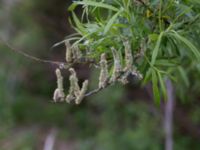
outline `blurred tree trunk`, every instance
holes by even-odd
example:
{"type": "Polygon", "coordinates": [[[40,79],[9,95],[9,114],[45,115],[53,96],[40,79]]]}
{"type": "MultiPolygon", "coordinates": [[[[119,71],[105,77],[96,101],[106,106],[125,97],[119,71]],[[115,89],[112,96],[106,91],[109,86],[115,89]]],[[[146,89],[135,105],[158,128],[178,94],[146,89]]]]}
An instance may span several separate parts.
{"type": "Polygon", "coordinates": [[[174,103],[174,97],[173,86],[169,78],[166,82],[167,94],[167,98],[168,96],[166,103],[165,102],[164,117],[164,122],[165,138],[165,150],[173,150],[173,119],[174,103]]]}
{"type": "Polygon", "coordinates": [[[13,7],[17,1],[20,1],[18,0],[2,0],[2,8],[4,9],[3,12],[4,12],[2,16],[1,17],[2,33],[1,33],[5,40],[10,40],[10,39],[12,36],[12,25],[11,12],[13,7]]]}

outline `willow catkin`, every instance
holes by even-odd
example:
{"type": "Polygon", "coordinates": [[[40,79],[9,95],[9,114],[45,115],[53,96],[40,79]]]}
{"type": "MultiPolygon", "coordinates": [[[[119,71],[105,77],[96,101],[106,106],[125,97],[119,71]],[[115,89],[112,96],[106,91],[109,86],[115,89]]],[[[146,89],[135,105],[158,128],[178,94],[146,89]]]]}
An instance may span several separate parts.
{"type": "Polygon", "coordinates": [[[72,49],[69,41],[67,41],[69,40],[65,41],[66,51],[66,62],[70,62],[69,63],[73,61],[73,60],[72,56],[73,58],[72,53],[72,49]]]}
{"type": "Polygon", "coordinates": [[[76,104],[80,104],[84,97],[88,88],[88,80],[85,80],[83,83],[80,93],[76,98],[75,101],[76,104]]]}
{"type": "Polygon", "coordinates": [[[124,83],[124,85],[129,83],[128,78],[128,77],[130,73],[130,71],[126,71],[121,77],[119,80],[123,85],[124,83]]]}
{"type": "Polygon", "coordinates": [[[65,96],[63,86],[63,77],[62,77],[60,69],[56,69],[55,74],[56,72],[57,80],[57,87],[55,91],[54,92],[53,99],[56,103],[58,100],[63,101],[65,96]]]}
{"type": "Polygon", "coordinates": [[[73,60],[78,60],[82,58],[82,54],[78,46],[76,44],[72,49],[73,60]]]}
{"type": "Polygon", "coordinates": [[[112,76],[110,82],[115,82],[120,75],[120,74],[122,70],[121,61],[120,60],[120,56],[117,50],[116,49],[112,47],[111,49],[112,51],[114,62],[114,66],[112,76]]]}
{"type": "Polygon", "coordinates": [[[54,102],[57,102],[59,99],[59,89],[57,87],[54,91],[53,98],[54,102]]]}
{"type": "Polygon", "coordinates": [[[132,70],[131,73],[132,75],[136,76],[138,80],[142,80],[143,79],[143,75],[139,72],[141,71],[139,71],[135,69],[136,70],[132,70]]]}
{"type": "Polygon", "coordinates": [[[57,81],[57,85],[58,89],[63,90],[63,77],[62,77],[60,69],[56,69],[55,74],[56,72],[57,81]]]}
{"type": "Polygon", "coordinates": [[[101,56],[100,64],[101,72],[100,70],[99,83],[99,88],[105,88],[109,77],[108,68],[106,57],[106,55],[104,52],[101,56]]]}
{"type": "Polygon", "coordinates": [[[74,99],[73,95],[69,94],[68,94],[65,99],[66,102],[69,103],[74,99]]]}
{"type": "Polygon", "coordinates": [[[125,67],[124,71],[129,70],[131,70],[133,65],[133,56],[131,50],[131,46],[128,40],[127,40],[123,42],[125,49],[125,67]]]}
{"type": "Polygon", "coordinates": [[[72,68],[69,69],[69,70],[71,74],[69,78],[70,82],[70,91],[69,92],[70,94],[75,96],[76,98],[78,96],[80,92],[80,88],[78,84],[78,80],[75,70],[72,68]]]}

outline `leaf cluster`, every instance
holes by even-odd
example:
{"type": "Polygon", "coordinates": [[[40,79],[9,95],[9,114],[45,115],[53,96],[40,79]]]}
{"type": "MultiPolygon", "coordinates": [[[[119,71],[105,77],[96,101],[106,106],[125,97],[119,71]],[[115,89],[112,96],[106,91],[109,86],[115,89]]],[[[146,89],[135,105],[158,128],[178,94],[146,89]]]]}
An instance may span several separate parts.
{"type": "MultiPolygon", "coordinates": [[[[180,81],[184,88],[190,86],[188,75],[191,69],[195,69],[200,70],[196,67],[199,63],[200,58],[199,45],[199,32],[200,22],[199,20],[200,4],[198,0],[81,0],[79,1],[74,1],[72,5],[68,9],[73,13],[70,21],[77,33],[68,37],[59,44],[68,40],[73,42],[72,48],[73,47],[78,45],[85,53],[90,58],[94,59],[99,62],[100,55],[103,53],[107,54],[112,66],[114,66],[111,47],[113,47],[119,51],[121,56],[125,56],[125,52],[123,42],[128,39],[133,56],[133,64],[142,74],[144,76],[143,85],[152,80],[153,91],[156,102],[159,103],[161,98],[167,99],[165,82],[167,78],[171,80],[176,84],[180,81]],[[80,19],[74,12],[79,6],[82,6],[83,11],[80,19]]],[[[121,61],[125,62],[124,57],[121,57],[121,61]]]]}

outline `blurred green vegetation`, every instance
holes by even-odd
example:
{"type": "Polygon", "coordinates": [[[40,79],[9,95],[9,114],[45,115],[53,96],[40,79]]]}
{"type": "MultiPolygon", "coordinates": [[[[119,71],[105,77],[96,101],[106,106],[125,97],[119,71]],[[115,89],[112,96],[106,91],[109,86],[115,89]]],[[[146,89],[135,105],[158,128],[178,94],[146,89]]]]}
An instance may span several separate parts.
{"type": "MultiPolygon", "coordinates": [[[[142,95],[146,95],[144,89],[140,89],[136,86],[124,87],[117,85],[111,87],[95,95],[84,100],[80,106],[76,106],[67,104],[55,104],[51,102],[53,90],[56,85],[54,73],[55,66],[32,61],[8,49],[5,45],[1,43],[0,48],[1,53],[0,56],[0,150],[29,150],[42,149],[46,137],[52,128],[56,128],[58,131],[55,147],[59,150],[59,146],[64,142],[65,146],[74,145],[71,149],[84,150],[119,150],[123,149],[128,150],[162,150],[164,147],[164,138],[162,121],[163,117],[162,109],[155,106],[148,96],[139,97],[127,96],[130,89],[135,94],[139,91],[142,95]]],[[[5,30],[9,30],[8,42],[16,47],[28,53],[41,58],[47,58],[55,60],[61,60],[64,52],[64,46],[50,51],[50,47],[56,42],[61,40],[68,34],[73,32],[66,20],[69,15],[67,11],[70,1],[61,0],[59,1],[54,0],[44,1],[37,0],[33,1],[29,0],[19,0],[13,5],[8,18],[4,18],[5,8],[2,1],[0,1],[0,29],[1,37],[5,35],[5,30]],[[11,27],[7,26],[7,20],[9,20],[11,27]]],[[[194,72],[191,76],[191,81],[195,84],[194,88],[188,90],[192,96],[184,103],[177,102],[177,110],[181,110],[180,114],[178,117],[175,111],[175,139],[175,150],[200,150],[199,134],[200,116],[199,89],[200,81],[192,80],[193,76],[198,79],[199,74],[194,72]]],[[[97,84],[97,71],[92,71],[90,76],[92,84],[91,89],[97,84]]],[[[66,87],[69,85],[65,79],[66,87]]]]}

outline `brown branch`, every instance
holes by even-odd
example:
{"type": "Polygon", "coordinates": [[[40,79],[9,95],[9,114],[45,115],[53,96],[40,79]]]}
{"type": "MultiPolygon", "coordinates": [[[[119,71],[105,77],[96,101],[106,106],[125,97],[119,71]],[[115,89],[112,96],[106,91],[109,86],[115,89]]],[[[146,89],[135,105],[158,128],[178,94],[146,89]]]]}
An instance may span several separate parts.
{"type": "Polygon", "coordinates": [[[0,42],[10,49],[11,50],[23,56],[38,62],[45,63],[54,64],[59,66],[62,65],[60,66],[65,65],[70,65],[68,63],[64,62],[55,61],[47,60],[39,58],[36,57],[28,54],[20,50],[16,49],[7,42],[1,38],[0,37],[0,42]]]}
{"type": "Polygon", "coordinates": [[[11,50],[25,57],[38,62],[52,64],[56,65],[61,69],[68,69],[75,64],[80,63],[89,63],[95,65],[97,68],[98,66],[99,65],[95,62],[96,61],[91,59],[85,58],[77,60],[74,61],[69,63],[65,62],[55,61],[47,60],[36,57],[26,53],[23,51],[15,48],[7,42],[0,37],[0,42],[11,50]]]}

